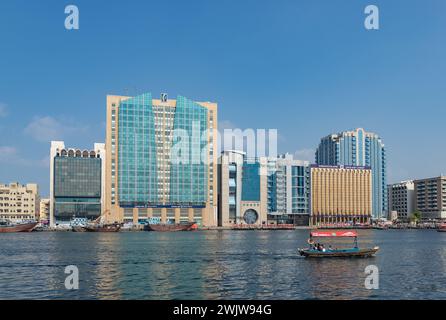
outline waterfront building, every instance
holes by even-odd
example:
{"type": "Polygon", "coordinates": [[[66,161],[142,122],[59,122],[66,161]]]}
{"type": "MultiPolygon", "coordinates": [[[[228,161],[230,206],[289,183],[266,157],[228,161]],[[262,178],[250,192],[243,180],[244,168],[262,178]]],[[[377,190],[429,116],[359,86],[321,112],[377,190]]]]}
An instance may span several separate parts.
{"type": "Polygon", "coordinates": [[[48,198],[43,198],[42,200],[41,198],[39,205],[40,209],[39,212],[39,216],[38,221],[41,222],[48,222],[50,217],[50,199],[48,198]]]}
{"type": "Polygon", "coordinates": [[[446,219],[446,176],[440,176],[438,177],[415,180],[414,182],[415,190],[416,206],[416,210],[420,212],[422,219],[446,219]]]}
{"type": "Polygon", "coordinates": [[[318,226],[326,224],[343,223],[369,223],[372,215],[372,175],[370,167],[340,166],[331,166],[311,165],[311,225],[318,226]]]}
{"type": "Polygon", "coordinates": [[[159,219],[163,222],[175,222],[194,221],[201,226],[217,226],[217,220],[217,104],[209,102],[196,102],[179,95],[176,100],[168,98],[167,94],[161,94],[161,99],[152,99],[150,92],[135,97],[115,96],[107,96],[106,162],[105,207],[104,215],[108,221],[116,221],[134,223],[143,223],[150,218],[159,219]]]}
{"type": "Polygon", "coordinates": [[[372,190],[373,196],[372,205],[373,219],[386,218],[388,206],[387,202],[386,161],[386,150],[382,140],[376,133],[367,132],[361,128],[351,131],[346,131],[336,134],[332,134],[322,138],[315,155],[316,160],[316,164],[321,165],[367,166],[371,168],[372,172],[372,190]]]}
{"type": "Polygon", "coordinates": [[[295,160],[291,154],[280,155],[277,159],[269,159],[269,163],[268,168],[269,172],[268,179],[268,215],[269,219],[278,223],[294,224],[300,226],[309,226],[310,210],[310,163],[307,161],[295,160]]]}
{"type": "Polygon", "coordinates": [[[39,213],[39,190],[37,184],[30,184],[22,185],[17,182],[13,183],[7,184],[0,184],[0,220],[20,221],[29,220],[35,220],[39,213]]]}
{"type": "Polygon", "coordinates": [[[267,222],[267,162],[267,158],[262,157],[257,159],[247,159],[245,152],[233,151],[223,151],[218,160],[218,205],[218,226],[231,226],[237,224],[261,225],[267,222]]]}
{"type": "Polygon", "coordinates": [[[101,216],[102,210],[102,204],[104,197],[104,177],[105,145],[101,143],[94,143],[94,150],[83,150],[70,148],[66,148],[63,141],[52,141],[50,152],[50,223],[52,227],[59,224],[69,224],[73,218],[86,218],[89,220],[94,220],[101,216]]]}
{"type": "MultiPolygon", "coordinates": [[[[415,210],[415,194],[414,183],[411,179],[410,181],[403,181],[399,183],[388,185],[388,213],[396,213],[396,219],[405,221],[410,219],[411,215],[415,210]]],[[[391,221],[395,219],[395,217],[391,217],[391,221]]]]}

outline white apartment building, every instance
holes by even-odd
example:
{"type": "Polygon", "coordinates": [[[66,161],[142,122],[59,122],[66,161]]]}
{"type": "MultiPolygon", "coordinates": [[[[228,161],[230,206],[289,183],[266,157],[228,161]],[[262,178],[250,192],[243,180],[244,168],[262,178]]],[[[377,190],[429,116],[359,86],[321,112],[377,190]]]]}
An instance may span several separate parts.
{"type": "Polygon", "coordinates": [[[399,183],[388,185],[388,210],[389,214],[396,211],[396,215],[399,220],[405,220],[410,219],[411,215],[415,210],[415,204],[416,200],[415,195],[415,186],[414,181],[411,180],[407,181],[403,181],[399,183]]]}
{"type": "Polygon", "coordinates": [[[7,184],[0,184],[0,220],[22,221],[23,220],[35,220],[39,213],[40,207],[40,201],[38,188],[38,184],[32,184],[22,185],[17,182],[13,183],[7,184]]]}

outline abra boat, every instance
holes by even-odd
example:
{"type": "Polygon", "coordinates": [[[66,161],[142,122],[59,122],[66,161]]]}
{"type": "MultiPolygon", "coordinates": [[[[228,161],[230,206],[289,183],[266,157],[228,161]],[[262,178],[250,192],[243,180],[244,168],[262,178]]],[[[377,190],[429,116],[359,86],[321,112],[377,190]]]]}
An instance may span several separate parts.
{"type": "Polygon", "coordinates": [[[186,231],[190,231],[194,230],[198,227],[197,226],[194,222],[189,222],[191,223],[172,224],[158,223],[149,223],[145,225],[144,230],[147,231],[169,232],[186,231]]]}
{"type": "Polygon", "coordinates": [[[358,243],[357,241],[358,235],[356,231],[327,231],[325,232],[311,232],[308,240],[309,248],[305,249],[298,249],[299,254],[307,258],[314,258],[337,257],[371,257],[376,254],[380,247],[366,248],[362,249],[358,247],[358,243]],[[322,246],[317,246],[315,243],[314,238],[331,238],[333,237],[354,238],[354,247],[350,248],[334,249],[330,247],[326,248],[322,246]]]}
{"type": "Polygon", "coordinates": [[[15,223],[8,221],[0,221],[0,233],[5,233],[26,232],[31,232],[37,226],[38,222],[33,222],[15,223]]]}

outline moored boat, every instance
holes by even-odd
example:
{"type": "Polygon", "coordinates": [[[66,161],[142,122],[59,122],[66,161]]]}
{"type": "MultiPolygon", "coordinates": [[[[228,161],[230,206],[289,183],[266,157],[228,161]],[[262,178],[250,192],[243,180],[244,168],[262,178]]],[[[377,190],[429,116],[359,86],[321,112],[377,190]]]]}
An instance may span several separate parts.
{"type": "Polygon", "coordinates": [[[84,227],[85,231],[88,232],[119,232],[121,228],[121,224],[115,223],[113,224],[91,224],[84,227]]]}
{"type": "Polygon", "coordinates": [[[298,249],[299,254],[307,258],[341,257],[371,257],[375,255],[378,251],[380,247],[366,248],[362,249],[358,247],[358,243],[357,241],[358,235],[356,231],[327,231],[323,232],[311,232],[308,240],[309,248],[305,249],[298,249]],[[318,244],[315,244],[314,238],[331,238],[333,237],[350,238],[354,238],[354,247],[350,248],[344,248],[340,249],[330,247],[326,248],[322,245],[318,244]]]}
{"type": "Polygon", "coordinates": [[[169,232],[186,231],[191,231],[197,229],[197,225],[193,222],[188,222],[190,223],[173,224],[163,223],[155,223],[157,224],[149,223],[147,224],[144,229],[146,231],[169,232]]]}
{"type": "Polygon", "coordinates": [[[7,221],[3,222],[0,222],[0,233],[5,233],[26,232],[31,232],[37,226],[38,222],[30,222],[18,223],[14,223],[7,221]]]}
{"type": "Polygon", "coordinates": [[[437,229],[438,232],[446,232],[446,224],[444,223],[440,225],[437,229]]]}

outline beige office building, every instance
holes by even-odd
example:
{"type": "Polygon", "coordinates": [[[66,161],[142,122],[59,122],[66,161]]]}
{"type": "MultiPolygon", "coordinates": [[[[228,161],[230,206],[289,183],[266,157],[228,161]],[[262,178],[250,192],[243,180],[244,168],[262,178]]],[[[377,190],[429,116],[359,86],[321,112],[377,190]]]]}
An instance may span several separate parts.
{"type": "Polygon", "coordinates": [[[27,220],[35,220],[39,213],[39,205],[40,201],[38,188],[37,184],[30,184],[22,185],[16,182],[17,183],[4,184],[0,184],[0,220],[20,221],[27,220]]]}
{"type": "Polygon", "coordinates": [[[312,165],[311,170],[311,225],[318,226],[326,224],[347,223],[367,223],[370,221],[372,212],[372,190],[371,169],[364,167],[322,166],[312,165]]]}
{"type": "Polygon", "coordinates": [[[195,102],[179,95],[176,99],[169,99],[167,94],[161,94],[161,99],[152,99],[150,92],[134,97],[107,95],[105,211],[104,215],[108,221],[115,221],[138,224],[150,219],[162,222],[179,222],[194,221],[203,226],[217,226],[217,105],[210,102],[195,102]]]}

